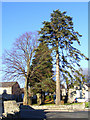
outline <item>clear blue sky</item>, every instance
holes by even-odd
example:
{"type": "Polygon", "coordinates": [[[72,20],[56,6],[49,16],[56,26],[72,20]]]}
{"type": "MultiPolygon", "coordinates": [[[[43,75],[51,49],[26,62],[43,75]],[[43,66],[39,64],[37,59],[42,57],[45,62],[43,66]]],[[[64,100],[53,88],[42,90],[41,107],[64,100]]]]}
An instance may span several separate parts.
{"type": "MultiPolygon", "coordinates": [[[[81,47],[78,47],[82,52],[83,53],[87,56],[88,56],[88,2],[44,2],[11,2],[13,3],[7,2],[3,2],[2,5],[2,51],[3,53],[4,49],[10,49],[12,46],[12,44],[15,40],[17,38],[21,35],[26,32],[33,31],[39,31],[42,26],[42,22],[45,21],[49,21],[50,19],[50,13],[54,12],[52,11],[58,9],[61,11],[67,11],[67,15],[69,15],[74,18],[73,19],[74,27],[75,31],[78,31],[81,35],[82,33],[82,38],[80,38],[81,43],[81,47]]],[[[83,61],[82,60],[81,64],[83,68],[87,68],[88,66],[87,62],[83,61]]],[[[76,45],[75,45],[76,47],[78,46],[76,45]]]]}

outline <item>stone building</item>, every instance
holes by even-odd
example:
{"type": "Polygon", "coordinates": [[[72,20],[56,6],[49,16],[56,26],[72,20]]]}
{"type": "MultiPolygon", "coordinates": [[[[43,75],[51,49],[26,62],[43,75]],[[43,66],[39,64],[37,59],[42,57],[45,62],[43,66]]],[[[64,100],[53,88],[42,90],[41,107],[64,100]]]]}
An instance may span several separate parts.
{"type": "Polygon", "coordinates": [[[0,94],[1,94],[3,99],[6,100],[11,99],[9,100],[13,99],[17,101],[21,101],[21,97],[22,99],[21,94],[21,90],[19,85],[18,82],[0,82],[0,94]]]}

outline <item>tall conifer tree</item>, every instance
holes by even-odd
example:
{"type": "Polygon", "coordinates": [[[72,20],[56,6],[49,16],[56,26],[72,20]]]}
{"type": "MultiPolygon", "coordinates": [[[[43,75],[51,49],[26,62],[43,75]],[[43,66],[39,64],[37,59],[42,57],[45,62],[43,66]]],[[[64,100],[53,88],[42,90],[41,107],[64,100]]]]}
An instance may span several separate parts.
{"type": "Polygon", "coordinates": [[[79,37],[83,36],[81,35],[77,32],[75,32],[73,26],[72,17],[66,15],[66,12],[62,12],[58,10],[56,10],[51,13],[51,17],[50,22],[46,21],[43,22],[43,28],[39,31],[40,37],[39,41],[47,43],[48,45],[52,47],[52,48],[55,52],[56,60],[56,103],[57,105],[60,104],[60,77],[62,77],[63,76],[66,80],[67,84],[70,77],[71,81],[74,79],[80,80],[76,75],[75,77],[75,72],[81,75],[79,71],[77,69],[76,71],[76,66],[80,67],[80,63],[79,65],[80,60],[84,57],[87,61],[89,59],[83,54],[75,47],[74,46],[74,42],[78,43],[79,46],[80,44],[79,37]]]}

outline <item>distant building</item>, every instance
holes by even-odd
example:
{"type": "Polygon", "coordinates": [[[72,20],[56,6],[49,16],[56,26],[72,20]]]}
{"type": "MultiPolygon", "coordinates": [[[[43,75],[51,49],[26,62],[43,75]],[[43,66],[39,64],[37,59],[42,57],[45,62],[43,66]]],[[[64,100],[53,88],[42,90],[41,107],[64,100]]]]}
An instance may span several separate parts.
{"type": "Polygon", "coordinates": [[[90,99],[90,83],[87,83],[83,85],[82,90],[82,97],[86,99],[90,99]]]}
{"type": "Polygon", "coordinates": [[[79,101],[90,101],[89,98],[90,100],[89,96],[90,92],[90,83],[86,84],[88,83],[84,84],[83,83],[82,87],[76,85],[72,88],[69,89],[69,91],[68,102],[70,102],[70,103],[74,101],[75,98],[80,99],[82,99],[79,101]]]}
{"type": "Polygon", "coordinates": [[[0,82],[0,86],[1,84],[0,89],[0,94],[2,94],[2,98],[5,100],[9,99],[13,99],[17,101],[21,101],[22,97],[21,96],[21,89],[18,83],[19,82],[0,82]]]}

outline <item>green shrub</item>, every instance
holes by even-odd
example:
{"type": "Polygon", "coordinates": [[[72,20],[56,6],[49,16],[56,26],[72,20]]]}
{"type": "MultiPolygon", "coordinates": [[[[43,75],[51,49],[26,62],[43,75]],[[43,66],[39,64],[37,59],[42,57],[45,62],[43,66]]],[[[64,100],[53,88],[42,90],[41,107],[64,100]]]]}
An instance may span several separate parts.
{"type": "Polygon", "coordinates": [[[49,96],[46,96],[45,99],[48,100],[50,99],[49,96]]]}

